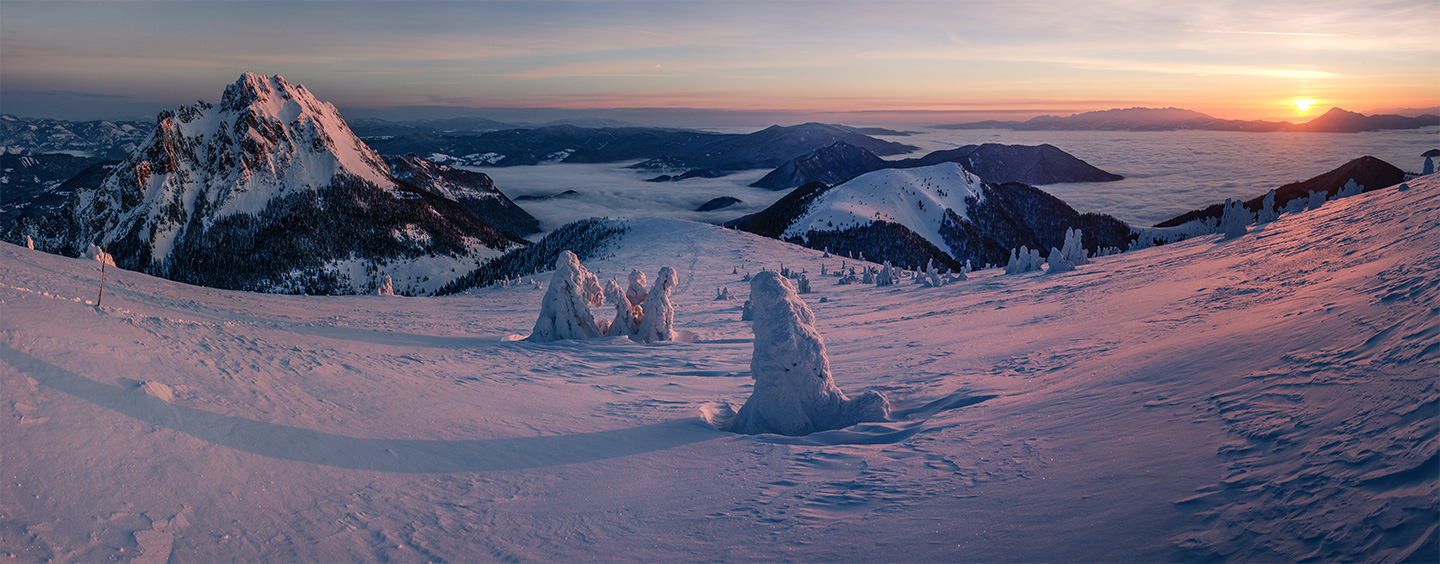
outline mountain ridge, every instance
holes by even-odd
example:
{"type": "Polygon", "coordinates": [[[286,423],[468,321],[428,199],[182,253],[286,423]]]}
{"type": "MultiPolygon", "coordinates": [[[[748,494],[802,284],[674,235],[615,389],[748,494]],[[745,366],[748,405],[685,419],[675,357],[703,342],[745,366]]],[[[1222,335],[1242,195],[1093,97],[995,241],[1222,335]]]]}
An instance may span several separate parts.
{"type": "Polygon", "coordinates": [[[1156,131],[1189,130],[1264,132],[1357,132],[1396,129],[1412,129],[1440,125],[1440,116],[1429,114],[1411,117],[1388,114],[1365,115],[1333,107],[1325,113],[1307,122],[1293,123],[1288,121],[1238,120],[1221,119],[1199,112],[1172,107],[1164,108],[1131,107],[1078,113],[1067,116],[1042,115],[1025,121],[988,121],[935,125],[936,129],[1010,129],[1022,131],[1092,130],[1097,131],[1156,131]]]}

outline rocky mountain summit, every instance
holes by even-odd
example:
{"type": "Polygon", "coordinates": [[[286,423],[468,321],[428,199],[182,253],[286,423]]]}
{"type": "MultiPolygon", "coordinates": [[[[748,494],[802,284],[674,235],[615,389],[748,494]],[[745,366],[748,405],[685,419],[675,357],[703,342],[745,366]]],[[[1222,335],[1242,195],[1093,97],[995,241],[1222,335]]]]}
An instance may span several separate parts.
{"type": "Polygon", "coordinates": [[[17,227],[47,250],[75,256],[92,244],[109,250],[118,266],[199,285],[271,292],[348,293],[372,291],[387,276],[401,292],[423,292],[443,284],[451,271],[463,272],[523,242],[486,222],[430,184],[428,190],[396,178],[385,161],[351,132],[334,107],[280,77],[246,73],[226,88],[218,106],[203,102],[160,113],[154,131],[97,185],[75,188],[66,212],[17,227]]]}

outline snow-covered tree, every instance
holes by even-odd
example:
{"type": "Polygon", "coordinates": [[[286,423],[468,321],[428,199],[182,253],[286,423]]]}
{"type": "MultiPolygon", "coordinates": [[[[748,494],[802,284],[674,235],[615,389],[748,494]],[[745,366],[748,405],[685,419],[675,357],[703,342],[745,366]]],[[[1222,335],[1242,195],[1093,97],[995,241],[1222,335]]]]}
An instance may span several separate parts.
{"type": "Polygon", "coordinates": [[[1089,256],[1083,245],[1083,232],[1079,229],[1071,229],[1067,228],[1066,237],[1060,249],[1062,258],[1075,266],[1089,264],[1089,256]]]}
{"type": "Polygon", "coordinates": [[[113,256],[94,244],[90,244],[87,248],[86,254],[85,256],[92,259],[110,266],[116,266],[113,256]]]}
{"type": "Polygon", "coordinates": [[[588,307],[603,304],[602,291],[597,278],[582,266],[574,253],[567,250],[561,252],[555,263],[555,271],[548,289],[542,298],[541,309],[533,330],[527,340],[544,342],[565,339],[588,339],[602,335],[588,307]]]}
{"type": "Polygon", "coordinates": [[[877,392],[869,391],[851,400],[834,384],[823,340],[815,326],[813,313],[798,296],[789,281],[773,272],[765,271],[755,276],[751,286],[751,298],[755,301],[753,327],[755,339],[750,372],[755,381],[753,392],[734,417],[718,425],[723,430],[745,434],[773,433],[793,436],[846,427],[862,422],[886,420],[889,410],[888,401],[877,392]]]}
{"type": "Polygon", "coordinates": [[[381,278],[377,291],[377,295],[382,296],[395,296],[395,293],[393,285],[393,280],[390,275],[384,274],[381,278]]]}
{"type": "Polygon", "coordinates": [[[1263,224],[1275,221],[1278,217],[1278,213],[1275,209],[1276,203],[1275,199],[1277,194],[1276,190],[1272,189],[1266,193],[1260,210],[1258,216],[1257,223],[1263,224]]]}
{"type": "Polygon", "coordinates": [[[631,304],[626,294],[616,281],[611,279],[605,288],[604,295],[615,305],[616,311],[615,315],[604,332],[605,336],[619,336],[634,337],[638,331],[639,322],[638,318],[641,314],[640,307],[631,304]]]}
{"type": "Polygon", "coordinates": [[[1353,196],[1361,194],[1365,190],[1363,186],[1358,184],[1353,178],[1347,180],[1346,184],[1340,189],[1335,198],[1341,198],[1353,196]]]}
{"type": "Polygon", "coordinates": [[[753,311],[752,300],[746,299],[742,307],[741,321],[749,321],[753,319],[753,311]]]}
{"type": "Polygon", "coordinates": [[[1051,247],[1050,252],[1047,258],[1048,273],[1060,273],[1075,270],[1075,264],[1069,261],[1061,250],[1051,247]]]}
{"type": "Polygon", "coordinates": [[[639,270],[633,270],[629,275],[629,284],[626,292],[626,296],[632,306],[642,306],[646,298],[647,292],[647,279],[644,273],[639,270]]]}
{"type": "Polygon", "coordinates": [[[1248,225],[1253,222],[1253,216],[1239,201],[1227,198],[1223,206],[1220,229],[1225,239],[1234,239],[1246,234],[1248,225]]]}
{"type": "Polygon", "coordinates": [[[799,278],[798,285],[798,292],[802,294],[807,294],[812,292],[811,286],[807,276],[802,273],[799,278]]]}
{"type": "Polygon", "coordinates": [[[26,237],[26,245],[28,249],[33,250],[35,249],[34,242],[32,238],[28,234],[26,237]]]}
{"type": "Polygon", "coordinates": [[[1018,249],[1012,249],[1009,262],[1005,268],[1005,274],[1019,274],[1042,270],[1042,266],[1044,262],[1040,256],[1038,250],[1029,250],[1026,246],[1022,246],[1018,249]]]}
{"type": "Polygon", "coordinates": [[[874,282],[877,286],[888,286],[896,284],[900,278],[898,270],[891,265],[889,261],[886,261],[880,271],[874,282]]]}
{"type": "Polygon", "coordinates": [[[1328,195],[1324,190],[1319,191],[1309,190],[1308,209],[1312,210],[1321,208],[1327,200],[1328,195]]]}
{"type": "Polygon", "coordinates": [[[668,266],[661,268],[653,285],[646,297],[643,306],[643,317],[638,328],[636,340],[643,342],[670,341],[674,338],[673,323],[674,308],[670,301],[671,290],[678,282],[678,277],[674,269],[668,266]]]}

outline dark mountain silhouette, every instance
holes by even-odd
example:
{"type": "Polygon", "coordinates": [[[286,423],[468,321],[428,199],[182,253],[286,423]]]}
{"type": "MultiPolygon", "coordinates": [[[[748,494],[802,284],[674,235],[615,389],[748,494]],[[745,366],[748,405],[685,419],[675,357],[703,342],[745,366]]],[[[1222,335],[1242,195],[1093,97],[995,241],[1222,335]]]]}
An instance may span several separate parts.
{"type": "Polygon", "coordinates": [[[808,123],[789,127],[773,126],[750,134],[725,136],[684,152],[674,152],[636,164],[632,168],[662,170],[715,169],[726,170],[741,170],[778,167],[795,158],[841,141],[850,145],[863,148],[876,155],[892,155],[914,151],[916,147],[872,138],[848,126],[814,123],[808,123]]]}
{"type": "Polygon", "coordinates": [[[384,157],[394,177],[434,194],[457,202],[466,208],[474,216],[506,232],[520,237],[541,231],[539,221],[517,205],[497,189],[489,176],[482,173],[458,169],[424,159],[412,153],[404,156],[394,156],[384,157]]]}
{"type": "Polygon", "coordinates": [[[965,129],[996,128],[1029,131],[1059,130],[1144,131],[1194,130],[1263,132],[1283,131],[1306,132],[1353,132],[1396,129],[1412,129],[1440,125],[1440,116],[1429,114],[1412,117],[1385,114],[1368,116],[1335,108],[1309,122],[1297,124],[1286,121],[1240,120],[1221,119],[1198,112],[1176,108],[1138,108],[1131,108],[1086,112],[1064,117],[1045,115],[1021,122],[988,121],[934,126],[941,129],[965,129]]]}
{"type": "Polygon", "coordinates": [[[775,190],[790,189],[812,182],[820,182],[830,185],[838,184],[862,174],[888,167],[888,163],[864,148],[852,145],[844,141],[839,141],[796,158],[782,165],[755,182],[750,186],[775,190]]]}
{"type": "MultiPolygon", "coordinates": [[[[1365,192],[1396,185],[1405,180],[1406,172],[1380,159],[1370,156],[1365,156],[1353,160],[1333,170],[1304,181],[1287,184],[1276,189],[1275,201],[1277,209],[1283,209],[1292,199],[1307,198],[1310,191],[1323,192],[1332,198],[1351,180],[1362,187],[1365,192]]],[[[1219,219],[1223,212],[1223,204],[1217,203],[1202,209],[1190,211],[1159,223],[1155,227],[1175,227],[1194,220],[1219,219]]],[[[1253,213],[1261,209],[1265,195],[1263,194],[1244,202],[1244,206],[1253,213]]]]}
{"type": "Polygon", "coordinates": [[[891,162],[891,168],[908,168],[933,165],[943,162],[956,162],[966,169],[989,181],[1001,183],[1012,182],[1035,185],[1069,182],[1096,182],[1121,180],[1125,177],[1101,170],[1049,144],[1034,146],[986,143],[981,145],[967,145],[954,149],[937,151],[916,159],[908,159],[891,162]]]}
{"type": "Polygon", "coordinates": [[[1035,185],[1068,182],[1091,182],[1120,180],[1124,177],[1099,169],[1053,146],[1046,144],[1035,146],[994,144],[968,145],[953,149],[937,151],[920,158],[886,161],[863,149],[843,142],[838,142],[795,159],[777,168],[750,186],[776,190],[793,188],[811,182],[821,182],[831,185],[839,184],[866,173],[886,168],[912,168],[948,162],[954,162],[987,180],[998,182],[1018,182],[1035,185]]]}

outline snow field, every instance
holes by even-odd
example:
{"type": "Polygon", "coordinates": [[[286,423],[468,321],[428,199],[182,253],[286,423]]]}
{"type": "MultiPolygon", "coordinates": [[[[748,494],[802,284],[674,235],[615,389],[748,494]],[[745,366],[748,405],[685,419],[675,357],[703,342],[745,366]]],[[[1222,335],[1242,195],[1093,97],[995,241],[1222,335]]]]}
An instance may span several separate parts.
{"type": "Polygon", "coordinates": [[[93,308],[99,264],[0,245],[0,403],[4,550],[23,559],[334,560],[1022,560],[1423,560],[1436,549],[1440,344],[1440,179],[1430,176],[1279,219],[1226,242],[1216,235],[1094,260],[1069,273],[1005,276],[993,268],[946,287],[845,285],[818,271],[843,259],[742,233],[676,220],[636,220],[609,257],[585,262],[601,283],[674,267],[675,329],[694,333],[695,341],[640,344],[621,337],[534,344],[513,339],[529,334],[544,291],[528,285],[486,288],[447,298],[277,296],[190,287],[126,271],[107,271],[105,307],[93,308]],[[715,301],[717,287],[748,294],[739,274],[781,266],[807,272],[816,292],[799,296],[813,312],[836,385],[852,395],[879,390],[893,403],[892,420],[799,437],[723,434],[700,423],[702,406],[748,398],[753,332],[739,317],[744,299],[715,301]]]}

